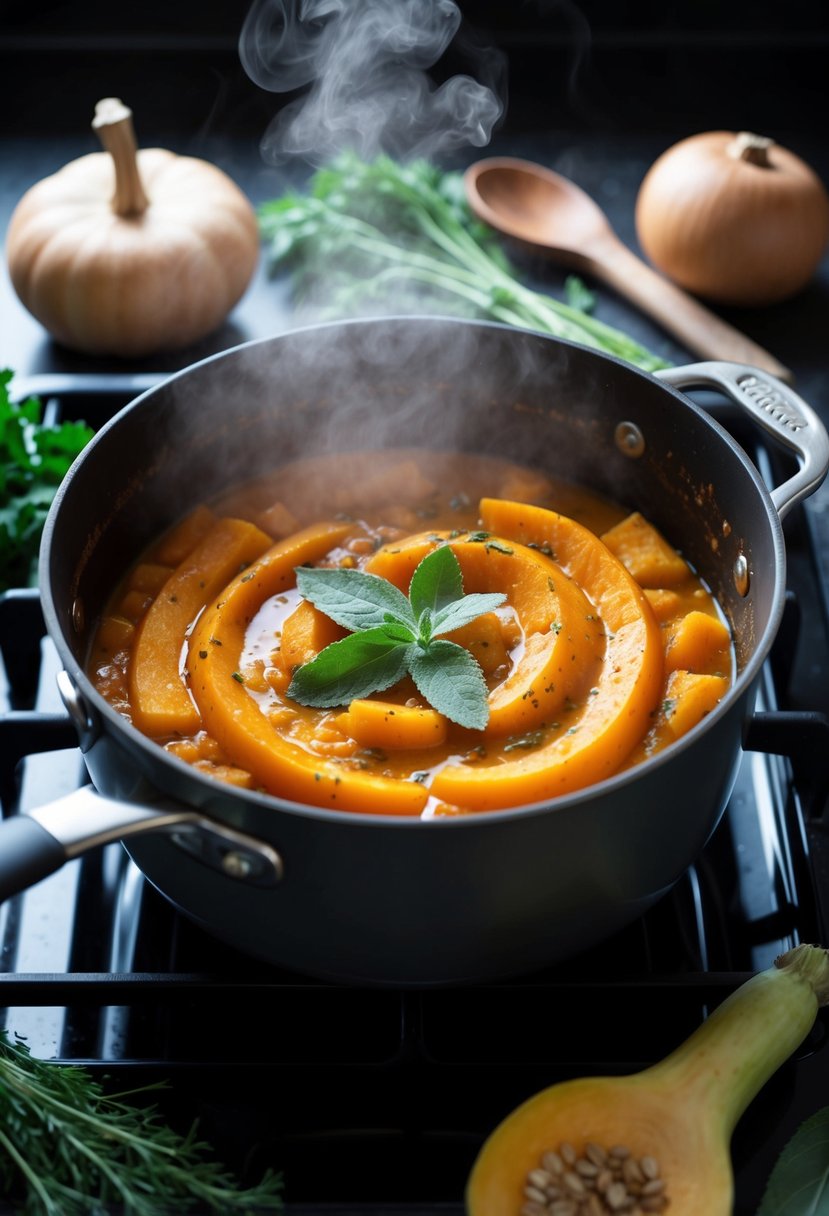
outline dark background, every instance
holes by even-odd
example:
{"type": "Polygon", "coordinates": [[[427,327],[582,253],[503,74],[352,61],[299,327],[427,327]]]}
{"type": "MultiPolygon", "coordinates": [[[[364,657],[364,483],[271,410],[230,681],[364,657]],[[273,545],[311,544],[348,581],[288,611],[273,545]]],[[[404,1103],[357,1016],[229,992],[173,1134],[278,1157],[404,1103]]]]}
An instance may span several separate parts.
{"type": "MultiPolygon", "coordinates": [[[[619,235],[636,249],[633,206],[644,172],[660,152],[679,138],[706,129],[751,130],[771,136],[807,160],[829,182],[829,144],[826,129],[828,27],[824,0],[796,0],[780,5],[696,0],[668,3],[598,0],[568,2],[467,0],[459,35],[430,74],[436,84],[461,72],[493,87],[505,106],[489,147],[462,149],[452,157],[456,167],[489,153],[513,153],[539,159],[578,181],[607,210],[619,235]]],[[[133,108],[138,141],[217,161],[258,204],[308,175],[302,163],[266,166],[258,147],[273,116],[297,94],[274,95],[251,83],[241,67],[237,45],[248,4],[215,0],[148,0],[132,5],[83,0],[48,3],[0,0],[0,231],[4,232],[15,203],[33,182],[99,146],[90,128],[95,103],[101,96],[120,96],[133,108]]],[[[726,316],[795,370],[801,390],[829,401],[821,348],[829,295],[826,260],[814,284],[792,302],[760,310],[730,310],[726,316]]],[[[84,360],[55,346],[17,303],[3,268],[0,277],[0,363],[21,372],[49,370],[105,370],[102,360],[84,360]]],[[[154,370],[180,366],[209,351],[277,331],[291,322],[286,287],[268,282],[264,266],[226,329],[198,348],[147,362],[154,370]]],[[[654,325],[608,293],[600,293],[598,313],[678,362],[688,357],[654,325]]],[[[564,277],[547,267],[529,267],[555,292],[564,277]]]]}
{"type": "MultiPolygon", "coordinates": [[[[772,137],[811,164],[828,185],[829,20],[825,0],[788,0],[783,4],[712,0],[582,0],[461,0],[461,30],[429,74],[435,86],[461,73],[491,87],[504,105],[488,146],[459,148],[444,163],[454,169],[491,154],[519,155],[544,163],[578,182],[606,212],[619,236],[638,253],[633,213],[637,192],[648,167],[672,142],[706,129],[749,130],[772,137]]],[[[0,234],[27,188],[76,157],[100,149],[90,125],[97,100],[118,95],[133,109],[138,145],[163,147],[216,162],[258,204],[306,182],[311,168],[302,161],[266,164],[259,145],[279,109],[305,93],[269,93],[250,81],[241,65],[237,41],[250,5],[236,0],[154,0],[118,5],[98,0],[0,0],[0,234]]],[[[167,372],[240,342],[279,333],[293,324],[290,283],[270,277],[264,255],[251,286],[221,329],[194,347],[134,362],[86,357],[56,345],[19,303],[0,259],[0,366],[13,369],[21,380],[36,373],[167,372]]],[[[829,313],[829,256],[825,256],[812,282],[793,299],[768,307],[715,310],[793,370],[797,390],[829,422],[829,371],[826,354],[829,313]]],[[[662,328],[608,289],[597,288],[595,313],[676,364],[692,358],[662,328]]],[[[566,271],[511,252],[520,273],[534,286],[561,295],[566,271]]],[[[829,586],[829,490],[810,500],[829,586]]]]}

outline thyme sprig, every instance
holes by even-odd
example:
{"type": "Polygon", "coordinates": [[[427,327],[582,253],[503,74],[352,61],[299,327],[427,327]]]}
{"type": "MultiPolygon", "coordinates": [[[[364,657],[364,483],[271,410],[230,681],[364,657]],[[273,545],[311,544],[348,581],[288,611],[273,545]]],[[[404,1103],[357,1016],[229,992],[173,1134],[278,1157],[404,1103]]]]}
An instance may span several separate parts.
{"type": "Polygon", "coordinates": [[[0,1029],[0,1193],[15,1202],[14,1210],[29,1216],[100,1216],[114,1208],[128,1216],[158,1216],[189,1211],[196,1207],[218,1213],[251,1213],[282,1210],[281,1177],[269,1170],[258,1185],[241,1190],[223,1165],[209,1158],[209,1147],[198,1138],[195,1124],[184,1137],[162,1122],[156,1106],[135,1105],[128,1100],[163,1087],[159,1084],[109,1096],[83,1067],[53,1064],[33,1057],[25,1044],[0,1029]]]}

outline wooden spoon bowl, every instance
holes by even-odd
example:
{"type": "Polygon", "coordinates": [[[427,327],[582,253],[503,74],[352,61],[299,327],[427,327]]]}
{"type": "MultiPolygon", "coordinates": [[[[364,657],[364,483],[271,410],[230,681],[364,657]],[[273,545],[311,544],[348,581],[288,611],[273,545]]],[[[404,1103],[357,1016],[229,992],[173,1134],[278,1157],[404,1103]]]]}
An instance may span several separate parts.
{"type": "Polygon", "coordinates": [[[570,180],[545,167],[519,158],[488,158],[471,165],[464,176],[468,202],[478,218],[525,247],[553,258],[556,262],[603,281],[658,322],[696,356],[750,364],[790,383],[793,374],[767,351],[721,319],[630,251],[615,233],[603,211],[592,198],[570,180]]]}

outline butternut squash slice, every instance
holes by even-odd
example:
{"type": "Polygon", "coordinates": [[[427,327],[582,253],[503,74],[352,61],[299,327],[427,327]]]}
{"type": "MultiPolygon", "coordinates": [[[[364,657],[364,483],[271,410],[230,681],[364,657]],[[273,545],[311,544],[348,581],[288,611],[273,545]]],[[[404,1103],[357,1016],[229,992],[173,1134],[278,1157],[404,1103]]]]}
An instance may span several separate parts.
{"type": "Polygon", "coordinates": [[[220,520],[169,577],[150,606],[137,629],[129,678],[134,725],[144,733],[154,737],[195,733],[200,727],[199,715],[181,675],[182,642],[192,622],[208,600],[220,591],[233,574],[259,556],[271,543],[271,538],[247,521],[229,518],[220,520]]]}
{"type": "Polygon", "coordinates": [[[247,625],[264,600],[295,585],[295,567],[320,560],[346,536],[354,525],[323,523],[308,528],[273,546],[252,566],[223,589],[220,600],[206,607],[190,639],[188,664],[192,675],[192,692],[206,729],[220,744],[233,764],[251,773],[258,784],[288,799],[333,809],[366,813],[419,815],[425,806],[428,792],[417,782],[387,778],[348,768],[309,753],[278,732],[246,690],[239,669],[247,625]]]}
{"type": "Polygon", "coordinates": [[[362,747],[400,750],[426,749],[444,744],[448,731],[448,720],[434,709],[399,704],[375,699],[365,698],[352,701],[347,711],[337,716],[335,722],[344,734],[357,741],[362,747]]]}
{"type": "Polygon", "coordinates": [[[829,964],[825,949],[801,944],[739,988],[670,1056],[640,1073],[621,1077],[586,1077],[553,1085],[522,1104],[497,1127],[484,1144],[470,1174],[466,1195],[467,1216],[516,1216],[522,1208],[529,1173],[537,1169],[544,1154],[566,1142],[581,1156],[588,1145],[625,1145],[638,1160],[648,1156],[659,1165],[670,1216],[732,1216],[734,1187],[729,1148],[734,1127],[753,1097],[809,1033],[820,1006],[829,1002],[829,964]]]}
{"type": "Polygon", "coordinates": [[[175,568],[192,552],[195,547],[207,534],[217,521],[217,517],[211,509],[202,504],[196,507],[161,538],[153,553],[152,560],[175,568]]]}
{"type": "Polygon", "coordinates": [[[503,500],[484,499],[479,508],[484,529],[502,540],[538,548],[540,558],[551,552],[562,571],[589,595],[606,635],[606,648],[600,672],[583,708],[564,733],[555,733],[535,747],[520,749],[521,755],[489,766],[484,758],[471,766],[450,763],[435,774],[430,790],[437,799],[474,810],[487,810],[532,803],[582,788],[613,774],[648,728],[650,716],[658,702],[663,684],[663,653],[659,627],[641,587],[595,535],[574,521],[546,509],[503,500]]]}

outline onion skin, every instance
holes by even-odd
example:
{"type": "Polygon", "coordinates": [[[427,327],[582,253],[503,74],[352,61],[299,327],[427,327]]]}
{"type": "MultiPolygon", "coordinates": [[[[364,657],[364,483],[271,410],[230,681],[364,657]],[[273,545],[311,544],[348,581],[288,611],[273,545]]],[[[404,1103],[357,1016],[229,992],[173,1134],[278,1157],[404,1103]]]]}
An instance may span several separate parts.
{"type": "Polygon", "coordinates": [[[829,196],[815,172],[796,155],[774,143],[725,131],[696,134],[670,147],[654,162],[641,184],[636,203],[636,228],[642,250],[656,267],[686,290],[721,304],[760,306],[789,298],[805,286],[813,274],[829,241],[829,196]],[[755,140],[754,148],[740,156],[735,142],[755,140]]]}

